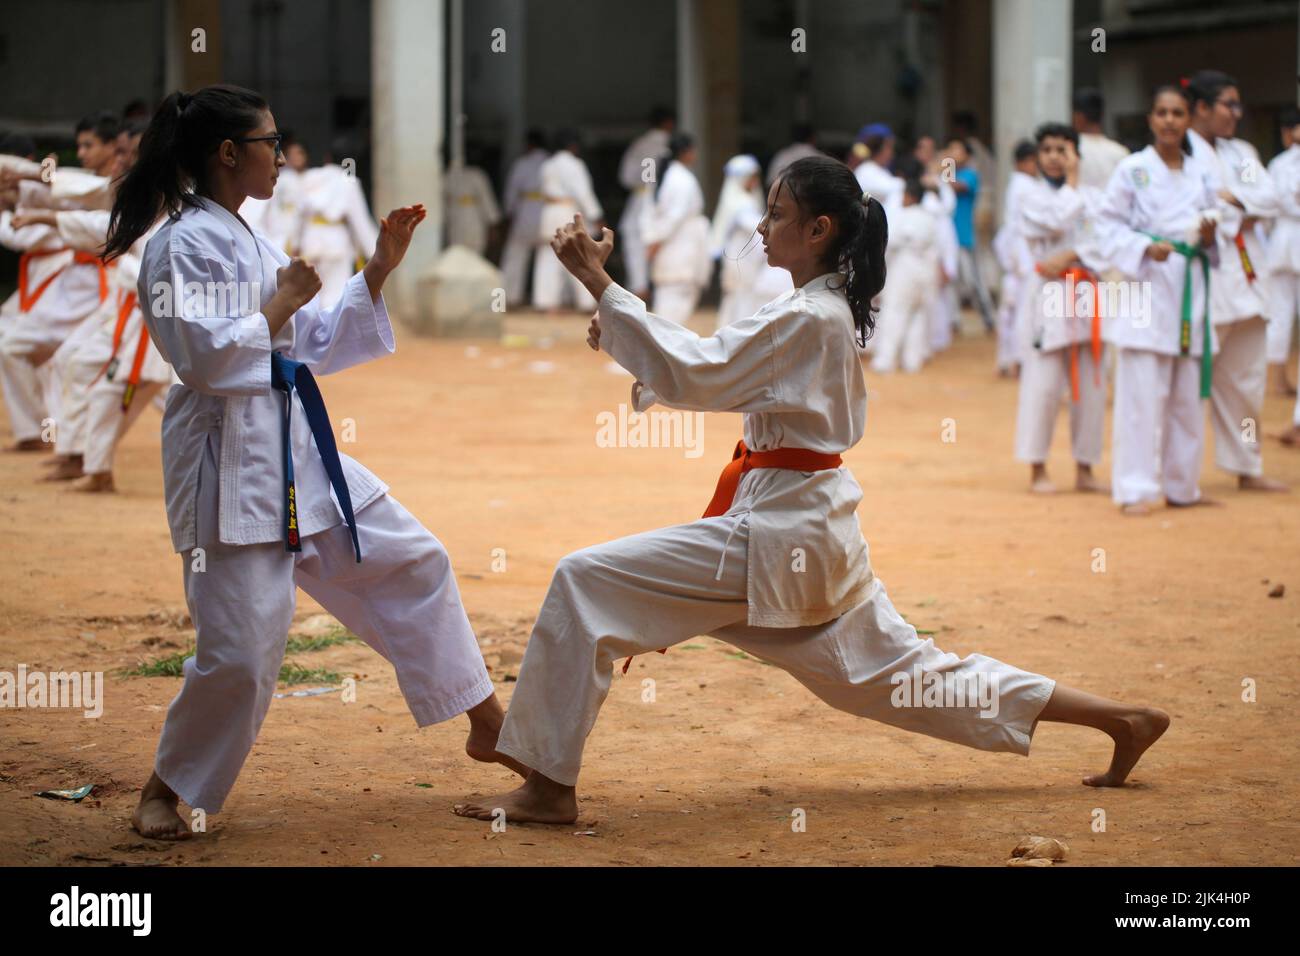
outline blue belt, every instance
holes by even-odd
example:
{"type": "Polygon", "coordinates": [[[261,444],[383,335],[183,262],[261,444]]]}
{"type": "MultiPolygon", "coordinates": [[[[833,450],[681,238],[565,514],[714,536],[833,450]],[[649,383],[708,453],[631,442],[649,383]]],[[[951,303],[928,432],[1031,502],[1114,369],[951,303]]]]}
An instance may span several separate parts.
{"type": "Polygon", "coordinates": [[[351,535],[357,562],[362,561],[356,522],[350,495],[326,408],[314,377],[305,364],[284,357],[278,352],[272,352],[272,386],[286,393],[283,438],[285,481],[285,529],[286,551],[301,552],[291,445],[291,428],[292,394],[296,388],[327,475],[336,495],[351,535]]]}

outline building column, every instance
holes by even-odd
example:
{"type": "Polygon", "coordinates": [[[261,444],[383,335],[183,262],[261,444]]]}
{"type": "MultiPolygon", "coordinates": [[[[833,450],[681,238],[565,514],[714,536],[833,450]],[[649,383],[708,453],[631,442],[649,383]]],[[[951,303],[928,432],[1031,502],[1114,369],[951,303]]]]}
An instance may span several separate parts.
{"type": "Polygon", "coordinates": [[[167,0],[164,7],[164,34],[167,40],[164,55],[164,96],[178,90],[191,93],[204,86],[222,82],[223,76],[221,41],[221,13],[219,0],[167,0]],[[201,51],[193,49],[199,42],[193,32],[199,29],[203,30],[201,51]]]}
{"type": "Polygon", "coordinates": [[[1005,195],[1005,182],[1010,170],[1009,153],[1018,139],[1031,135],[1036,126],[1049,120],[1069,124],[1071,116],[1071,99],[1073,12],[1072,0],[994,0],[993,21],[993,58],[994,148],[999,170],[999,195],[1005,195]]]}
{"type": "Polygon", "coordinates": [[[740,21],[738,0],[677,0],[677,97],[678,129],[695,136],[698,156],[694,170],[706,197],[706,205],[711,205],[721,186],[723,165],[738,150],[740,102],[739,49],[740,21]]]}
{"type": "Polygon", "coordinates": [[[417,280],[432,267],[440,250],[443,227],[441,150],[443,139],[444,0],[372,0],[372,138],[374,211],[377,219],[396,206],[421,202],[427,206],[429,216],[416,231],[405,259],[385,285],[385,299],[395,315],[409,318],[415,315],[417,280]]]}

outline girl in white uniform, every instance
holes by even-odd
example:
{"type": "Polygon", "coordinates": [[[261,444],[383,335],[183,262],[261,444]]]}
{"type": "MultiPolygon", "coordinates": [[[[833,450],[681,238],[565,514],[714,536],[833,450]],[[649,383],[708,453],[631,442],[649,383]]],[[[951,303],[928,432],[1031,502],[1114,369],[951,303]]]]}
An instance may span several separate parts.
{"type": "Polygon", "coordinates": [[[1033,266],[1027,269],[1020,290],[1020,372],[1015,457],[1031,465],[1030,488],[1039,494],[1056,491],[1045,470],[1064,386],[1069,385],[1071,447],[1076,466],[1076,490],[1087,492],[1102,490],[1091,470],[1101,459],[1106,402],[1102,350],[1103,337],[1097,291],[1099,259],[1090,244],[1099,196],[1080,183],[1077,132],[1065,124],[1047,123],[1034,133],[1041,176],[1031,181],[1019,201],[1015,232],[1033,266]]]}
{"type": "Polygon", "coordinates": [[[646,246],[649,259],[655,312],[680,324],[685,324],[693,313],[701,291],[708,281],[711,270],[711,260],[708,253],[709,222],[703,214],[704,206],[703,193],[692,170],[697,154],[693,139],[685,133],[676,133],[670,140],[670,153],[658,164],[655,190],[644,211],[641,227],[641,237],[646,246]]]}
{"type": "Polygon", "coordinates": [[[1262,413],[1267,383],[1268,276],[1262,225],[1277,216],[1277,200],[1272,180],[1252,144],[1234,136],[1243,107],[1235,81],[1219,71],[1203,70],[1195,73],[1187,87],[1193,103],[1192,126],[1187,135],[1194,155],[1201,163],[1218,166],[1220,208],[1222,221],[1217,231],[1218,261],[1212,272],[1211,311],[1219,346],[1214,360],[1210,405],[1216,465],[1235,477],[1240,490],[1285,491],[1287,486],[1262,474],[1262,413]]]}
{"type": "Polygon", "coordinates": [[[1213,237],[1220,183],[1215,169],[1194,159],[1186,139],[1190,108],[1188,94],[1179,86],[1165,86],[1156,91],[1148,121],[1156,143],[1122,160],[1112,176],[1098,218],[1097,248],[1106,249],[1107,264],[1128,278],[1130,293],[1114,315],[1102,307],[1111,342],[1117,347],[1113,425],[1112,497],[1126,514],[1146,514],[1147,501],[1162,495],[1171,506],[1194,505],[1202,500],[1198,482],[1204,438],[1203,398],[1208,398],[1210,360],[1216,341],[1208,310],[1207,287],[1209,267],[1218,256],[1213,237]]]}
{"type": "Polygon", "coordinates": [[[1018,231],[1021,201],[1037,176],[1037,147],[1031,140],[1022,140],[1016,145],[1013,157],[1013,167],[1008,180],[1004,203],[1002,223],[992,242],[992,249],[1002,273],[997,314],[998,345],[997,350],[997,369],[999,377],[1011,377],[1018,374],[1020,361],[1019,338],[1017,321],[1021,291],[1033,267],[1018,231]]]}
{"type": "Polygon", "coordinates": [[[705,339],[646,310],[644,303],[612,281],[603,268],[613,240],[591,241],[579,219],[553,240],[559,257],[601,303],[588,339],[637,377],[632,396],[640,410],[656,400],[675,408],[744,413],[744,437],[703,519],[585,549],[561,560],[532,633],[498,748],[533,769],[522,788],[458,807],[455,812],[475,818],[570,823],[578,816],[575,792],[584,745],[610,686],[614,661],[709,633],[786,669],[826,702],[845,711],[976,748],[1025,754],[1039,719],[1097,726],[1116,740],[1111,768],[1085,783],[1117,786],[1169,722],[1163,712],[1107,701],[978,654],[959,659],[936,648],[900,616],[871,570],[855,512],[863,493],[839,455],[862,439],[867,395],[857,348],[874,324],[870,302],[884,285],[885,214],[878,200],[864,201],[851,170],[829,157],[797,160],[773,184],[761,233],[772,264],[789,269],[797,291],[705,339]],[[917,701],[901,688],[926,677],[953,685],[989,687],[997,706],[971,708],[969,697],[917,701]],[[803,557],[792,562],[792,541],[803,557]]]}
{"type": "Polygon", "coordinates": [[[187,604],[197,632],[196,654],[184,661],[185,683],[168,711],[151,777],[132,821],[143,836],[174,839],[190,835],[176,800],[210,813],[221,809],[271,704],[299,585],[391,663],[416,724],[423,726],[469,711],[472,726],[467,751],[478,760],[500,761],[494,749],[500,711],[442,545],[389,495],[380,479],[338,451],[312,373],[328,374],[392,352],[395,343],[380,290],[425,214],[422,206],[402,207],[385,219],[372,258],[330,309],[319,303],[320,278],[303,260],[290,260],[270,239],[251,232],[236,213],[246,196],[270,197],[282,159],[274,119],[260,95],[237,87],[214,86],[164,99],[142,140],[138,163],[119,188],[106,256],[123,255],[161,214],[169,218],[146,245],[137,289],[150,333],[183,382],[169,393],[162,435],[165,494],[173,545],[182,558],[187,604]]]}

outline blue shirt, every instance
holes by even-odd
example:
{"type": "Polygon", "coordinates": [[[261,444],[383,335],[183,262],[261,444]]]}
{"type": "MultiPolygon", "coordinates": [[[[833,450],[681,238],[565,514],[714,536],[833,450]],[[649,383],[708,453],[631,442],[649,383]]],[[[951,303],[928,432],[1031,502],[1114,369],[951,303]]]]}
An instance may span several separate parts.
{"type": "Polygon", "coordinates": [[[954,223],[959,243],[962,248],[972,248],[974,244],[973,211],[979,187],[979,177],[975,168],[963,167],[956,172],[957,180],[968,186],[966,191],[957,193],[956,205],[953,215],[954,223]]]}

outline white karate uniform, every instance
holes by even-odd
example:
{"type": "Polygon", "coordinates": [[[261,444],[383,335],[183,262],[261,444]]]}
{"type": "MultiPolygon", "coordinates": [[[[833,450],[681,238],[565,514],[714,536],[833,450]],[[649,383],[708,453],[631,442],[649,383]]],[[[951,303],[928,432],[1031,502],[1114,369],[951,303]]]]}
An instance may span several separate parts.
{"type": "Polygon", "coordinates": [[[993,240],[992,247],[1002,273],[997,320],[997,366],[1000,371],[1008,369],[1020,360],[1020,342],[1018,334],[1017,320],[1021,289],[1033,264],[1018,229],[1021,202],[1036,178],[1013,168],[1010,174],[1005,198],[1002,223],[993,240]]]}
{"type": "MultiPolygon", "coordinates": [[[[1143,255],[1153,240],[1143,233],[1194,243],[1202,215],[1217,209],[1218,174],[1216,169],[1184,153],[1182,170],[1170,170],[1150,146],[1124,159],[1115,170],[1098,215],[1095,247],[1106,250],[1106,264],[1150,291],[1150,315],[1143,314],[1137,292],[1130,298],[1129,309],[1114,315],[1102,305],[1108,339],[1117,347],[1112,470],[1113,500],[1123,506],[1161,495],[1183,505],[1200,499],[1198,480],[1204,437],[1204,412],[1199,398],[1201,349],[1216,349],[1214,326],[1206,343],[1203,319],[1207,292],[1199,263],[1192,262],[1191,336],[1187,355],[1180,352],[1180,330],[1186,259],[1175,252],[1161,263],[1143,255]]],[[[1212,263],[1217,256],[1216,248],[1207,250],[1212,263]]]]}
{"type": "Polygon", "coordinates": [[[300,175],[297,197],[300,231],[294,244],[298,254],[316,268],[322,283],[320,297],[323,305],[329,306],[337,302],[350,279],[358,270],[358,261],[373,254],[378,235],[378,227],[372,217],[359,180],[338,165],[328,164],[305,171],[300,175]]]}
{"type": "Polygon", "coordinates": [[[935,215],[919,203],[901,207],[890,219],[886,263],[887,284],[881,295],[881,305],[876,331],[877,343],[873,354],[872,369],[879,373],[892,373],[900,361],[903,372],[914,373],[920,370],[925,359],[937,276],[940,263],[939,229],[935,215]]]}
{"type": "MultiPolygon", "coordinates": [[[[20,302],[21,285],[0,310],[0,376],[15,437],[18,441],[41,436],[43,420],[55,421],[56,450],[61,454],[78,454],[84,433],[84,406],[63,407],[63,365],[67,354],[87,330],[81,328],[107,295],[108,278],[102,262],[65,245],[54,227],[38,224],[13,229],[11,211],[0,212],[0,244],[25,256],[28,294],[36,299],[24,310],[20,302]],[[31,357],[52,348],[56,350],[40,369],[32,366],[31,357]]],[[[95,206],[102,206],[101,186],[106,180],[71,168],[58,173],[59,194],[42,182],[21,181],[17,210],[76,210],[83,199],[95,206]]]]}
{"type": "Polygon", "coordinates": [[[1216,236],[1219,258],[1211,280],[1211,307],[1218,338],[1210,403],[1216,465],[1231,474],[1257,476],[1262,475],[1262,415],[1267,379],[1267,326],[1269,278],[1262,226],[1258,223],[1243,232],[1246,250],[1258,278],[1250,282],[1234,241],[1245,215],[1270,220],[1277,215],[1278,207],[1273,181],[1253,146],[1243,139],[1217,138],[1213,147],[1193,130],[1187,132],[1195,155],[1204,163],[1217,162],[1220,182],[1246,207],[1244,213],[1234,206],[1220,202],[1222,218],[1216,236]]]}
{"type": "MultiPolygon", "coordinates": [[[[940,270],[947,281],[938,289],[933,302],[929,327],[928,346],[928,357],[947,349],[951,344],[954,328],[959,320],[959,306],[956,283],[959,273],[959,241],[952,216],[956,200],[955,193],[947,183],[940,182],[938,192],[926,191],[922,205],[936,217],[939,241],[940,270]]],[[[936,274],[936,283],[940,280],[936,274]]]]}
{"type": "Polygon", "coordinates": [[[489,229],[501,220],[501,214],[487,174],[478,167],[452,165],[445,171],[443,182],[447,237],[447,245],[461,245],[481,256],[486,252],[489,229]]]}
{"type": "Polygon", "coordinates": [[[1269,274],[1267,361],[1271,364],[1284,364],[1290,356],[1293,331],[1300,308],[1300,142],[1293,145],[1269,162],[1268,171],[1274,185],[1278,211],[1269,240],[1266,266],[1269,274]]]}
{"type": "Polygon", "coordinates": [[[825,155],[812,144],[801,142],[795,142],[779,150],[773,157],[769,164],[766,175],[765,182],[769,187],[783,171],[794,162],[800,159],[825,155]]]}
{"type": "MultiPolygon", "coordinates": [[[[110,473],[117,444],[152,399],[175,380],[172,371],[151,340],[145,342],[138,386],[127,409],[121,407],[144,327],[138,301],[133,305],[126,300],[135,297],[141,258],[148,240],[161,225],[161,220],[138,239],[126,253],[111,261],[108,271],[110,294],[81,328],[62,365],[65,407],[84,406],[84,426],[72,451],[84,454],[83,470],[88,474],[110,473]],[[117,325],[125,310],[126,320],[116,352],[113,344],[117,325]],[[106,367],[116,359],[117,366],[110,374],[106,367]]],[[[69,248],[88,251],[101,250],[107,238],[109,213],[100,210],[59,212],[57,226],[60,236],[69,248]]]]}
{"type": "MultiPolygon", "coordinates": [[[[1071,448],[1076,463],[1095,466],[1102,454],[1106,393],[1102,362],[1094,361],[1091,348],[1093,285],[1045,278],[1032,267],[1025,272],[1018,319],[1021,371],[1019,386],[1015,454],[1020,461],[1038,465],[1047,461],[1063,389],[1069,387],[1072,349],[1078,360],[1079,400],[1070,404],[1071,448]]],[[[1089,243],[1101,195],[1085,187],[1053,186],[1044,179],[1031,180],[1020,201],[1016,232],[1034,266],[1062,250],[1073,249],[1085,266],[1095,270],[1100,264],[1089,243]]]]}
{"type": "Polygon", "coordinates": [[[708,282],[712,267],[709,251],[709,220],[703,215],[704,203],[703,194],[693,171],[675,160],[664,170],[662,181],[646,206],[641,224],[641,238],[647,247],[658,244],[658,248],[650,264],[654,293],[653,312],[684,325],[693,313],[702,289],[708,282]]]}
{"type": "Polygon", "coordinates": [[[669,153],[670,132],[654,127],[641,135],[631,143],[621,158],[619,168],[619,182],[629,193],[619,224],[622,257],[626,274],[626,286],[639,294],[648,290],[650,279],[647,247],[641,236],[641,223],[651,199],[655,183],[647,180],[646,176],[653,176],[657,161],[669,153]]]}
{"type": "Polygon", "coordinates": [[[870,193],[884,208],[887,218],[892,219],[901,207],[905,184],[903,180],[872,160],[866,160],[855,167],[854,173],[859,185],[864,193],[870,193]]]}
{"type": "Polygon", "coordinates": [[[1102,191],[1106,189],[1116,166],[1131,153],[1125,146],[1101,134],[1079,133],[1079,164],[1078,173],[1080,186],[1102,191]]]}
{"type": "Polygon", "coordinates": [[[595,196],[587,165],[576,155],[565,148],[553,154],[541,164],[540,179],[544,203],[539,223],[538,239],[543,244],[534,260],[533,283],[533,306],[539,309],[558,308],[564,303],[566,286],[574,306],[581,311],[591,311],[596,303],[580,281],[566,271],[548,244],[557,230],[573,220],[575,214],[581,212],[590,229],[603,217],[603,210],[595,196]]]}
{"type": "Polygon", "coordinates": [[[346,455],[340,456],[356,515],[362,558],[359,565],[296,391],[292,397],[291,440],[302,551],[285,550],[283,437],[285,395],[271,386],[272,349],[304,363],[317,375],[330,374],[393,351],[393,333],[382,299],[372,300],[363,275],[350,278],[338,303],[325,308],[318,295],[272,337],[260,308],[275,293],[276,273],[289,259],[268,237],[256,236],[220,205],[201,197],[199,209],[185,208],[177,221],[166,221],[146,246],[138,287],[150,333],[183,382],[169,392],[162,437],[166,504],[173,545],[183,561],[187,602],[197,633],[196,653],[184,665],[185,683],[168,711],[154,769],[190,807],[220,810],[271,703],[299,585],[392,664],[407,705],[420,726],[450,718],[486,699],[493,691],[442,545],[391,497],[382,481],[346,455]],[[186,294],[177,308],[172,283],[228,282],[240,294],[224,303],[186,294]],[[193,570],[195,547],[204,549],[205,570],[193,570]]]}
{"type": "MultiPolygon", "coordinates": [[[[1052,694],[1055,682],[976,654],[960,660],[921,639],[893,608],[882,584],[872,573],[855,512],[863,493],[850,472],[842,468],[809,472],[758,468],[743,476],[727,514],[599,544],[560,560],[528,645],[497,748],[563,785],[575,785],[585,743],[610,684],[615,660],[669,646],[707,632],[787,670],[829,704],[842,710],[977,748],[1026,753],[1038,715],[1052,694]],[[915,667],[966,677],[983,674],[998,688],[998,715],[982,718],[969,708],[892,707],[892,675],[915,667]]],[[[745,443],[756,451],[791,446],[839,454],[861,439],[865,425],[866,393],[850,311],[843,292],[832,288],[827,274],[706,339],[644,309],[644,303],[619,285],[611,285],[600,300],[601,348],[638,378],[633,401],[642,410],[654,399],[680,409],[743,412],[745,443]]]]}
{"type": "Polygon", "coordinates": [[[549,154],[543,149],[532,149],[513,162],[507,178],[504,199],[506,215],[511,219],[502,259],[507,304],[516,305],[524,302],[528,273],[531,268],[534,254],[543,245],[539,233],[543,199],[540,183],[540,169],[549,154]]]}

